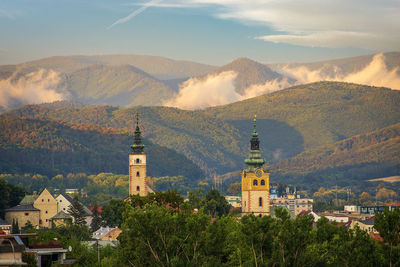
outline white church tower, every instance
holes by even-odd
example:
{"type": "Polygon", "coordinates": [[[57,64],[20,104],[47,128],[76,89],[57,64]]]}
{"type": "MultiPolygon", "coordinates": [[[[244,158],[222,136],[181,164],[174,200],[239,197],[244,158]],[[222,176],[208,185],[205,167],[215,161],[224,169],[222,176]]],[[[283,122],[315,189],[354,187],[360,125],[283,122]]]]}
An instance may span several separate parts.
{"type": "Polygon", "coordinates": [[[136,126],[134,138],[134,143],[131,147],[132,151],[129,155],[129,195],[136,195],[145,196],[148,194],[147,181],[146,155],[144,152],[144,146],[141,139],[141,133],[139,127],[139,116],[137,112],[136,117],[137,121],[136,122],[136,126]]]}

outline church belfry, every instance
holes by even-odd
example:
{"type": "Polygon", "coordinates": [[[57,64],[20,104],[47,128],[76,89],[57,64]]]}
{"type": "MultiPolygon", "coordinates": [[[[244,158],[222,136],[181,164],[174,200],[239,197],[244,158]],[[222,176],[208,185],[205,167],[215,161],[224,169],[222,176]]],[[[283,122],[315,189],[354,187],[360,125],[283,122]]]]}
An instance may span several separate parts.
{"type": "Polygon", "coordinates": [[[142,196],[146,196],[148,194],[147,183],[146,155],[144,152],[144,146],[142,142],[141,133],[139,126],[139,115],[137,112],[136,117],[136,127],[134,135],[134,143],[131,147],[132,151],[129,155],[129,195],[133,195],[133,194],[142,196]]]}
{"type": "Polygon", "coordinates": [[[242,180],[241,179],[242,191],[242,214],[248,214],[253,213],[256,215],[270,215],[269,177],[270,173],[263,168],[265,161],[260,152],[258,134],[256,127],[256,116],[254,116],[254,123],[252,135],[250,142],[251,146],[251,150],[249,155],[245,162],[247,164],[247,168],[243,170],[241,174],[242,180]]]}

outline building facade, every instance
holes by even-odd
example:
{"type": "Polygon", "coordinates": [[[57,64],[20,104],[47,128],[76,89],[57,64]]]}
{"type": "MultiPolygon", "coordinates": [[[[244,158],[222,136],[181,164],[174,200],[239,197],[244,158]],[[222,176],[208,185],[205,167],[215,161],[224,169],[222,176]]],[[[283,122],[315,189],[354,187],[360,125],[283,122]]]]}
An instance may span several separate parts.
{"type": "Polygon", "coordinates": [[[137,115],[137,119],[135,132],[134,139],[134,143],[131,147],[132,151],[129,155],[129,195],[136,195],[145,196],[148,194],[147,181],[147,170],[146,155],[144,152],[144,146],[141,139],[141,132],[139,127],[139,123],[138,114],[137,115]]]}
{"type": "Polygon", "coordinates": [[[29,222],[36,228],[38,228],[40,224],[39,222],[40,218],[40,210],[36,208],[32,205],[18,205],[11,208],[5,210],[5,220],[11,225],[13,221],[18,222],[19,227],[23,227],[24,226],[29,222]]]}
{"type": "Polygon", "coordinates": [[[261,216],[266,215],[270,215],[270,207],[269,184],[269,178],[270,174],[264,167],[265,160],[260,153],[259,144],[258,133],[256,129],[256,117],[254,117],[254,127],[251,140],[250,139],[251,149],[250,154],[246,160],[247,168],[243,170],[241,174],[242,196],[242,214],[249,214],[253,213],[261,216]]]}
{"type": "Polygon", "coordinates": [[[39,225],[40,227],[49,228],[51,227],[51,223],[50,219],[58,213],[58,205],[56,200],[49,191],[45,188],[39,195],[35,201],[34,202],[33,206],[38,209],[40,210],[40,216],[39,225]]]}

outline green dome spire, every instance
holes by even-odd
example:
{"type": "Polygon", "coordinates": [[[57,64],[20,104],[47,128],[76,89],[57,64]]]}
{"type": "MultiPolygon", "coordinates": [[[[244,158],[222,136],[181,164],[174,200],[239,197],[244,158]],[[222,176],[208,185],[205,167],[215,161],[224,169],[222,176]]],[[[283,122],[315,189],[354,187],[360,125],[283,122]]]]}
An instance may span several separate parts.
{"type": "Polygon", "coordinates": [[[139,115],[140,114],[136,113],[136,127],[134,135],[134,144],[132,145],[131,146],[133,153],[138,154],[143,154],[144,152],[144,146],[141,139],[141,132],[139,126],[139,115]]]}
{"type": "Polygon", "coordinates": [[[254,124],[253,128],[252,137],[250,141],[251,146],[251,150],[249,155],[247,159],[245,159],[245,162],[248,166],[247,171],[254,171],[259,168],[262,167],[265,162],[265,160],[262,156],[259,149],[259,144],[258,133],[256,127],[256,115],[254,115],[254,124]]]}

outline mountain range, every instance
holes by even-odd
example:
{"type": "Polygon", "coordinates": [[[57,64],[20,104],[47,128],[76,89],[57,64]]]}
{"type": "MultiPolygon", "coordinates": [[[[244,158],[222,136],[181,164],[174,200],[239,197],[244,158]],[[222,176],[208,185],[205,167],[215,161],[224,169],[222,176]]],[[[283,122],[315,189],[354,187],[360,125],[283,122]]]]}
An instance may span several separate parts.
{"type": "MultiPolygon", "coordinates": [[[[388,53],[309,63],[294,63],[264,64],[245,58],[240,58],[220,67],[213,66],[186,61],[182,61],[153,56],[127,55],[79,56],[66,56],[52,57],[14,65],[6,65],[0,66],[0,101],[1,111],[17,108],[25,104],[34,103],[51,102],[59,100],[72,100],[84,103],[128,107],[140,105],[149,106],[161,106],[179,96],[180,89],[184,88],[188,94],[201,93],[208,84],[201,83],[213,76],[216,90],[205,93],[213,95],[218,98],[223,90],[229,96],[220,103],[230,103],[297,85],[324,80],[331,80],[388,87],[394,89],[400,89],[400,52],[388,53]],[[229,72],[235,74],[225,83],[219,85],[218,81],[223,78],[223,74],[229,72]]],[[[197,106],[175,104],[177,106],[196,110],[197,106]]],[[[216,105],[210,100],[209,106],[216,105]]]]}
{"type": "MultiPolygon", "coordinates": [[[[298,172],[297,163],[304,161],[313,162],[314,157],[320,157],[322,151],[359,135],[373,136],[375,131],[396,125],[400,120],[400,91],[340,82],[319,82],[294,87],[228,105],[215,107],[200,111],[186,111],[175,108],[163,107],[145,107],[121,108],[109,106],[81,106],[66,102],[50,105],[29,105],[3,114],[7,116],[55,121],[77,125],[91,124],[111,128],[123,133],[131,132],[134,128],[134,116],[137,111],[140,115],[140,122],[145,138],[153,143],[181,153],[204,171],[207,175],[222,174],[244,168],[243,159],[248,155],[252,126],[252,116],[257,113],[257,125],[263,154],[267,159],[269,165],[283,173],[298,172]]],[[[369,162],[370,155],[374,152],[369,143],[365,142],[352,150],[352,154],[339,154],[339,160],[345,162],[341,167],[369,162]],[[355,155],[352,161],[343,160],[349,155],[355,155]]],[[[392,149],[382,149],[382,160],[373,161],[381,165],[388,164],[392,166],[398,164],[399,159],[395,156],[392,161],[388,160],[393,153],[392,149]]],[[[321,170],[333,167],[326,164],[320,164],[316,169],[321,170]]],[[[328,151],[323,156],[322,162],[329,161],[329,155],[328,151]]],[[[391,138],[393,143],[397,140],[394,134],[391,138]]],[[[387,146],[382,142],[382,148],[387,146]]],[[[381,174],[386,173],[386,168],[381,174]]]]}

